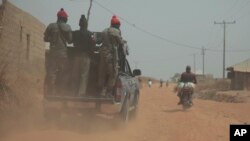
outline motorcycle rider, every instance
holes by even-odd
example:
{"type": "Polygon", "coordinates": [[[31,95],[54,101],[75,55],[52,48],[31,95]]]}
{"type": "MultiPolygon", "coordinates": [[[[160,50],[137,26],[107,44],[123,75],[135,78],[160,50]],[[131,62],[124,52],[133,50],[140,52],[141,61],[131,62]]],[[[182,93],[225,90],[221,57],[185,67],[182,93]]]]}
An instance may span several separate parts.
{"type": "MultiPolygon", "coordinates": [[[[188,66],[186,66],[186,71],[181,74],[180,82],[186,83],[189,82],[196,84],[197,84],[197,82],[195,74],[191,72],[191,68],[188,64],[188,66]]],[[[182,104],[181,101],[181,97],[180,92],[178,92],[178,96],[180,100],[179,99],[178,105],[182,104]]],[[[191,104],[193,104],[192,101],[192,97],[191,100],[191,104]]]]}
{"type": "Polygon", "coordinates": [[[45,86],[45,94],[55,94],[56,82],[60,77],[57,75],[62,75],[66,68],[67,56],[67,48],[66,44],[72,42],[72,34],[70,25],[66,24],[68,19],[68,15],[67,14],[62,7],[59,12],[57,14],[57,22],[49,24],[46,29],[44,33],[44,41],[50,43],[50,48],[48,52],[46,54],[46,67],[45,86]]]}
{"type": "Polygon", "coordinates": [[[152,80],[150,79],[148,79],[148,87],[151,87],[152,85],[152,80]]]}
{"type": "Polygon", "coordinates": [[[101,90],[102,90],[101,95],[104,96],[110,95],[112,94],[112,90],[116,80],[118,73],[119,66],[118,63],[119,59],[118,52],[119,47],[123,45],[123,40],[121,36],[120,25],[120,21],[116,15],[112,16],[111,23],[110,27],[105,29],[102,33],[103,39],[103,43],[100,50],[100,60],[99,73],[98,84],[101,90]]]}

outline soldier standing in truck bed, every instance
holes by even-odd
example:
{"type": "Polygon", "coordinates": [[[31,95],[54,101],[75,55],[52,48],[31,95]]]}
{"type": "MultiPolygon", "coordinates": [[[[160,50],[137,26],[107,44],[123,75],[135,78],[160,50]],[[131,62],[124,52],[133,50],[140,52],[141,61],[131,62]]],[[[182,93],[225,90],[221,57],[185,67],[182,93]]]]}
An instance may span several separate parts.
{"type": "Polygon", "coordinates": [[[73,66],[71,76],[72,78],[71,85],[76,88],[74,88],[75,92],[78,96],[81,96],[86,95],[86,92],[88,84],[89,74],[91,57],[92,51],[93,53],[94,42],[92,38],[92,34],[91,32],[87,30],[87,21],[85,15],[82,15],[79,21],[80,30],[73,31],[73,45],[74,43],[73,59],[72,64],[73,66]]]}
{"type": "Polygon", "coordinates": [[[105,96],[106,95],[110,95],[112,94],[112,90],[116,80],[118,73],[119,66],[118,63],[118,47],[122,45],[123,43],[120,30],[120,22],[117,16],[113,16],[111,20],[111,26],[108,28],[107,28],[102,32],[103,36],[103,43],[100,50],[100,60],[99,73],[99,77],[98,84],[101,90],[102,90],[101,95],[105,96]]]}
{"type": "Polygon", "coordinates": [[[47,66],[46,70],[45,85],[45,94],[56,94],[56,81],[59,82],[58,80],[59,76],[58,75],[65,71],[65,65],[67,61],[67,49],[66,44],[71,42],[72,40],[72,34],[70,25],[66,24],[68,19],[68,15],[67,14],[62,7],[61,9],[57,14],[57,22],[49,24],[46,29],[44,35],[44,41],[50,43],[50,48],[47,55],[46,54],[47,60],[46,64],[47,66]]]}

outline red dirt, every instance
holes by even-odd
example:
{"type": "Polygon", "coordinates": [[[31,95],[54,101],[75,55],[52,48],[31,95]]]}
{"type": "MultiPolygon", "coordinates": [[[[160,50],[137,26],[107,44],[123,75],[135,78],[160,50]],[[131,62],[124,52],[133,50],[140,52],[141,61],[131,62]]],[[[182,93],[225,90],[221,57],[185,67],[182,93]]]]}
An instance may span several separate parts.
{"type": "Polygon", "coordinates": [[[250,123],[250,111],[249,113],[250,103],[226,103],[204,100],[194,99],[194,106],[190,109],[184,112],[181,107],[177,105],[178,100],[177,96],[173,92],[173,84],[168,87],[159,88],[159,85],[154,84],[152,88],[144,87],[141,91],[141,96],[138,115],[136,119],[130,122],[125,126],[113,121],[112,117],[87,117],[83,119],[79,119],[77,116],[73,119],[69,119],[65,125],[56,125],[52,126],[43,124],[34,125],[30,128],[10,134],[3,139],[3,141],[84,141],[144,141],[183,141],[181,140],[190,141],[229,141],[229,124],[237,124],[250,123]]]}

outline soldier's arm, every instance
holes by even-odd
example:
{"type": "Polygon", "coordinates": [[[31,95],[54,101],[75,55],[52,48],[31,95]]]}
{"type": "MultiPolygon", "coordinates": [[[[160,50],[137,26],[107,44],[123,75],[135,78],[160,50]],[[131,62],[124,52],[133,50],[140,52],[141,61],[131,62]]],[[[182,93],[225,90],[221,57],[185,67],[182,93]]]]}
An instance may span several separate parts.
{"type": "Polygon", "coordinates": [[[119,43],[119,44],[123,45],[124,44],[124,40],[122,38],[120,34],[118,34],[117,39],[119,43]]]}
{"type": "Polygon", "coordinates": [[[70,25],[66,24],[62,23],[64,24],[60,24],[59,26],[59,30],[62,30],[60,31],[61,33],[59,34],[63,34],[62,35],[64,39],[64,41],[65,39],[67,43],[71,44],[72,42],[72,31],[70,25]]]}
{"type": "Polygon", "coordinates": [[[95,42],[93,37],[93,33],[89,31],[88,30],[88,35],[89,41],[88,39],[90,47],[93,49],[95,46],[95,42]]]}
{"type": "Polygon", "coordinates": [[[122,39],[120,31],[117,29],[113,29],[109,34],[114,37],[119,44],[123,44],[123,39],[122,39]]]}
{"type": "Polygon", "coordinates": [[[123,40],[123,44],[124,42],[123,47],[126,55],[129,55],[129,48],[126,40],[123,40]]]}
{"type": "Polygon", "coordinates": [[[183,82],[184,77],[184,73],[182,73],[180,78],[180,82],[183,82]]]}
{"type": "Polygon", "coordinates": [[[51,40],[51,34],[50,36],[51,32],[51,25],[52,24],[48,25],[44,33],[44,41],[46,42],[50,42],[51,40]]]}
{"type": "Polygon", "coordinates": [[[66,31],[68,31],[67,35],[67,39],[66,39],[69,44],[70,44],[74,41],[73,40],[72,30],[70,26],[68,26],[68,30],[66,31]]]}
{"type": "Polygon", "coordinates": [[[197,80],[195,74],[193,74],[193,80],[194,84],[197,84],[197,80]]]}

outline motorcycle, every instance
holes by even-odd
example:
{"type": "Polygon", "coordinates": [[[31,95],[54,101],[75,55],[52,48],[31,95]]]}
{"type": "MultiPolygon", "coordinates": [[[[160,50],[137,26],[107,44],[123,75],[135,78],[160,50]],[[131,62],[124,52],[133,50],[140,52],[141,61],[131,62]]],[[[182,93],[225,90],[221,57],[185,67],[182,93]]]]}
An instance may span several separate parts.
{"type": "Polygon", "coordinates": [[[192,97],[194,89],[194,87],[193,83],[184,83],[182,88],[180,92],[180,96],[179,94],[180,97],[182,106],[184,110],[191,108],[193,104],[192,103],[192,97]]]}

